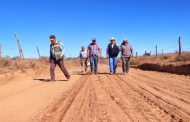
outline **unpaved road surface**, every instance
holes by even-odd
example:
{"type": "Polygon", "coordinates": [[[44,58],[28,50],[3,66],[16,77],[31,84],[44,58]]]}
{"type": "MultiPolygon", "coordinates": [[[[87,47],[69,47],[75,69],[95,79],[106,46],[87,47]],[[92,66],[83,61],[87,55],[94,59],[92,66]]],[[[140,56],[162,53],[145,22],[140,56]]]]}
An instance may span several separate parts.
{"type": "MultiPolygon", "coordinates": [[[[57,71],[57,82],[49,82],[49,69],[42,71],[42,75],[34,77],[28,75],[21,77],[10,79],[0,85],[0,121],[3,122],[103,122],[168,122],[190,122],[190,78],[187,76],[181,76],[170,74],[138,70],[132,69],[128,75],[119,74],[110,76],[108,73],[108,66],[104,65],[99,65],[100,74],[96,75],[81,75],[77,72],[80,68],[72,67],[73,63],[69,68],[72,75],[71,81],[67,82],[58,68],[57,71]]],[[[121,72],[120,67],[118,72],[121,72]]]]}

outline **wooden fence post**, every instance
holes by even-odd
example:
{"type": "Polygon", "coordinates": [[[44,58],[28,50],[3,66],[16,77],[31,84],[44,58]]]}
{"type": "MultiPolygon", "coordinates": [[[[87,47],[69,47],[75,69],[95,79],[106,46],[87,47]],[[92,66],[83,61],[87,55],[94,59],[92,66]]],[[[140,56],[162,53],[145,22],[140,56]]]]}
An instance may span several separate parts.
{"type": "Polygon", "coordinates": [[[24,58],[23,52],[20,42],[16,33],[15,32],[15,36],[18,44],[19,50],[20,59],[23,58],[24,58]]]}
{"type": "Polygon", "coordinates": [[[39,57],[40,59],[41,57],[40,52],[38,47],[36,47],[39,57]]]}
{"type": "Polygon", "coordinates": [[[146,59],[147,52],[145,51],[144,57],[145,55],[145,61],[146,59]]]}
{"type": "Polygon", "coordinates": [[[181,37],[179,35],[179,41],[178,39],[179,47],[179,54],[178,54],[180,57],[181,53],[181,37]]]}
{"type": "Polygon", "coordinates": [[[136,52],[136,60],[138,57],[138,52],[136,52]]]}
{"type": "Polygon", "coordinates": [[[158,57],[158,48],[156,44],[156,60],[158,57]]]}

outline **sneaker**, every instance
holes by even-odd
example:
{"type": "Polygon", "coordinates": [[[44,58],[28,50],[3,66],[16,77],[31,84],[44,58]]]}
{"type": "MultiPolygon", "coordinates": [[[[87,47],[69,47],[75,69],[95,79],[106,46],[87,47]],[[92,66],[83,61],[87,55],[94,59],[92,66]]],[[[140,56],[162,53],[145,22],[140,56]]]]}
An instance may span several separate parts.
{"type": "Polygon", "coordinates": [[[114,75],[113,74],[111,71],[110,75],[114,75]]]}

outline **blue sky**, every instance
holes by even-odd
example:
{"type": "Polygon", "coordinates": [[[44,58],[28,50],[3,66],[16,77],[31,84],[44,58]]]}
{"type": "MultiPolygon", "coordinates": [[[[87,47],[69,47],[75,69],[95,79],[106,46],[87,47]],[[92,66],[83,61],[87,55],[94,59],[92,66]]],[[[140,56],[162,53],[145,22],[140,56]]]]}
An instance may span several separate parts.
{"type": "Polygon", "coordinates": [[[92,38],[96,37],[98,42],[103,49],[103,53],[105,56],[105,51],[110,37],[115,37],[119,46],[123,38],[127,38],[133,46],[135,52],[142,54],[145,50],[154,52],[156,43],[160,52],[165,48],[164,52],[168,52],[177,50],[177,41],[179,36],[182,36],[183,50],[190,50],[190,0],[0,0],[0,43],[3,47],[3,56],[8,55],[12,57],[18,55],[18,47],[14,35],[15,31],[18,35],[23,48],[25,57],[37,57],[36,45],[38,46],[42,55],[47,56],[49,55],[49,41],[48,36],[51,34],[55,34],[58,40],[61,40],[65,47],[66,51],[66,56],[77,56],[82,45],[86,46],[90,43],[92,38]]]}

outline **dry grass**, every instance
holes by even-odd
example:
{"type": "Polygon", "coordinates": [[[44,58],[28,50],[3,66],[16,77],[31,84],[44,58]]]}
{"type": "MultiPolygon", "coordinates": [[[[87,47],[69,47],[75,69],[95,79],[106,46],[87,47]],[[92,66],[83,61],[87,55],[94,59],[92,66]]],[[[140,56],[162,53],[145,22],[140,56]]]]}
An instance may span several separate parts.
{"type": "Polygon", "coordinates": [[[183,52],[179,57],[177,53],[164,55],[160,56],[157,58],[154,56],[147,57],[143,57],[133,58],[132,60],[132,64],[137,66],[139,68],[143,70],[157,71],[170,73],[182,75],[190,75],[190,53],[188,52],[183,52]]]}
{"type": "Polygon", "coordinates": [[[133,65],[140,65],[146,63],[164,64],[171,64],[176,65],[181,64],[185,64],[190,62],[190,52],[184,52],[180,55],[182,56],[178,56],[178,54],[177,53],[169,54],[161,55],[157,57],[159,58],[157,58],[154,56],[145,56],[147,57],[143,56],[137,57],[138,58],[134,57],[132,58],[131,63],[133,65]]]}
{"type": "MultiPolygon", "coordinates": [[[[144,64],[149,64],[149,63],[153,64],[157,64],[162,66],[163,65],[172,65],[176,66],[186,64],[190,64],[190,52],[183,52],[181,56],[177,56],[179,55],[177,53],[161,55],[157,58],[154,56],[146,56],[133,57],[131,60],[131,65],[138,66],[144,64]]],[[[1,73],[14,72],[15,70],[19,70],[23,71],[25,69],[35,69],[33,70],[39,69],[45,67],[49,64],[49,58],[45,57],[43,57],[39,60],[29,59],[24,59],[20,60],[20,59],[13,60],[9,58],[6,58],[0,59],[0,75],[1,73]]],[[[107,64],[108,64],[108,60],[102,59],[101,58],[100,63],[107,64]]],[[[117,65],[121,65],[121,59],[120,57],[118,61],[120,63],[117,65]]],[[[73,58],[72,60],[74,60],[73,58]]]]}
{"type": "Polygon", "coordinates": [[[26,69],[38,69],[42,67],[44,67],[44,65],[48,63],[48,59],[46,58],[41,58],[40,60],[28,59],[19,59],[13,60],[9,58],[4,58],[0,60],[0,75],[1,73],[14,72],[16,70],[20,70],[22,71],[26,69]]]}

